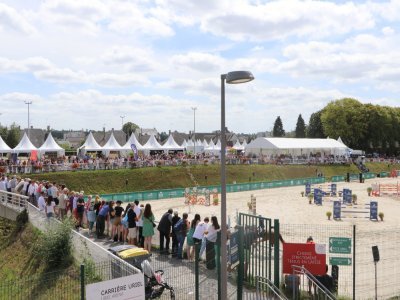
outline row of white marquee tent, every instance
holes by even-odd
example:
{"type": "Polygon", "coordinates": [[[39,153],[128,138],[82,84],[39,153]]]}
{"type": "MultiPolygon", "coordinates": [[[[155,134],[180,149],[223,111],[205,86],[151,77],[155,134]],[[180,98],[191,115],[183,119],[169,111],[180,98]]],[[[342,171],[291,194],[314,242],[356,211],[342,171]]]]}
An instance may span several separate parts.
{"type": "MultiPolygon", "coordinates": [[[[157,141],[154,135],[151,135],[148,141],[143,145],[140,144],[133,133],[123,147],[117,141],[113,133],[111,133],[110,137],[104,146],[100,146],[94,138],[92,133],[90,132],[82,146],[77,149],[86,152],[101,151],[107,154],[112,151],[127,152],[132,150],[132,145],[134,145],[138,151],[148,152],[153,151],[181,151],[185,150],[192,151],[196,148],[196,152],[202,151],[219,153],[221,149],[221,143],[219,139],[215,145],[211,140],[208,144],[206,140],[203,141],[197,140],[195,144],[192,140],[184,141],[182,145],[177,144],[172,135],[169,136],[166,142],[162,145],[157,141]]],[[[32,151],[38,151],[39,153],[56,152],[60,155],[65,155],[65,150],[58,145],[50,133],[41,147],[38,148],[33,145],[25,132],[18,145],[12,149],[8,146],[0,136],[0,153],[29,153],[32,151]]],[[[237,141],[233,148],[240,151],[245,149],[246,141],[241,144],[237,141]]]]}
{"type": "MultiPolygon", "coordinates": [[[[301,155],[319,152],[327,154],[340,155],[350,155],[351,151],[342,141],[340,137],[336,140],[328,138],[326,139],[312,139],[304,138],[300,139],[292,138],[268,138],[260,137],[247,144],[245,140],[242,145],[238,140],[233,146],[233,150],[244,151],[258,155],[271,155],[282,154],[301,155]]],[[[147,142],[142,146],[133,133],[123,147],[117,141],[112,133],[104,146],[100,146],[94,138],[92,133],[90,132],[87,137],[84,144],[77,149],[83,153],[97,151],[102,151],[106,156],[111,152],[129,153],[132,149],[134,144],[137,150],[148,154],[152,151],[164,151],[166,154],[169,151],[192,151],[197,153],[202,152],[219,155],[221,148],[221,143],[219,139],[216,143],[198,140],[195,142],[191,140],[184,140],[182,145],[177,144],[172,135],[169,136],[166,142],[162,145],[157,141],[154,135],[151,135],[147,142]]],[[[0,153],[29,153],[36,150],[40,154],[48,152],[56,152],[60,156],[65,154],[65,150],[58,145],[50,133],[41,147],[37,148],[30,141],[26,132],[17,146],[11,149],[0,136],[0,153]]]]}

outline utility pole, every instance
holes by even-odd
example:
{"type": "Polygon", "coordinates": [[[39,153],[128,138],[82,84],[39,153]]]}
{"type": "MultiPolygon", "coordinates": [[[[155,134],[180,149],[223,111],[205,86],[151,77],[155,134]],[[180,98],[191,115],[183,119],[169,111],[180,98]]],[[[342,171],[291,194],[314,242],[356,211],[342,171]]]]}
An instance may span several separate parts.
{"type": "Polygon", "coordinates": [[[194,116],[194,129],[193,133],[194,147],[194,155],[196,161],[196,139],[195,134],[196,130],[195,123],[196,117],[195,119],[197,107],[192,107],[191,109],[193,110],[194,116]]]}
{"type": "Polygon", "coordinates": [[[120,116],[121,120],[121,130],[122,130],[124,122],[123,124],[123,121],[126,116],[124,115],[125,116],[120,116]]]}
{"type": "Polygon", "coordinates": [[[32,101],[24,101],[24,103],[28,105],[28,137],[30,140],[30,106],[32,103],[32,101]]]}

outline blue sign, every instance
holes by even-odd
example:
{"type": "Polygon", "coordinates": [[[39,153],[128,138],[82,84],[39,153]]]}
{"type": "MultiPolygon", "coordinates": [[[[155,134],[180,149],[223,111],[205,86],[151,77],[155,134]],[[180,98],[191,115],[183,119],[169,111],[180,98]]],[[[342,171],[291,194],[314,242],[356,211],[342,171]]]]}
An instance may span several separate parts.
{"type": "Polygon", "coordinates": [[[134,154],[134,160],[137,160],[138,158],[138,152],[137,148],[135,144],[131,144],[131,148],[134,154]]]}
{"type": "Polygon", "coordinates": [[[337,192],[337,184],[332,183],[331,186],[331,196],[336,196],[337,192]]]}
{"type": "Polygon", "coordinates": [[[378,202],[376,201],[371,201],[370,204],[370,219],[373,220],[378,220],[378,202]]]}
{"type": "Polygon", "coordinates": [[[343,204],[351,204],[352,202],[352,191],[349,189],[343,189],[343,204]]]}
{"type": "Polygon", "coordinates": [[[232,268],[236,267],[239,263],[239,253],[238,249],[239,235],[239,231],[235,231],[237,232],[232,233],[229,240],[230,244],[230,251],[229,255],[230,259],[231,267],[232,268]]]}
{"type": "Polygon", "coordinates": [[[311,193],[311,183],[309,182],[307,182],[305,186],[305,194],[307,195],[311,193]]]}
{"type": "Polygon", "coordinates": [[[341,219],[341,205],[340,201],[334,201],[333,210],[333,219],[341,219]]]}
{"type": "Polygon", "coordinates": [[[322,205],[322,190],[318,189],[314,189],[314,203],[317,205],[322,205]]]}

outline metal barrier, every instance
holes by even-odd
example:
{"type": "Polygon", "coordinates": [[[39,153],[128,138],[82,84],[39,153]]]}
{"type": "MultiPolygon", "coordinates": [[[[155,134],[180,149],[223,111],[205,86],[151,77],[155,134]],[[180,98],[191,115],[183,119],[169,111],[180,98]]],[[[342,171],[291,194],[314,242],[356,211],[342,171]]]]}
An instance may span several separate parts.
{"type": "MultiPolygon", "coordinates": [[[[301,283],[298,290],[295,288],[294,290],[300,293],[302,289],[307,291],[311,295],[313,294],[316,299],[323,299],[336,300],[336,296],[331,293],[322,283],[305,268],[301,266],[292,266],[293,270],[293,276],[298,276],[302,277],[301,283]]],[[[293,299],[300,299],[300,295],[295,292],[293,294],[293,299]]]]}
{"type": "MultiPolygon", "coordinates": [[[[267,278],[256,276],[256,300],[278,299],[283,300],[288,300],[288,299],[280,289],[278,288],[267,278]]],[[[252,298],[246,298],[250,300],[252,298]]]]}
{"type": "Polygon", "coordinates": [[[0,203],[3,205],[18,211],[22,211],[26,206],[26,204],[29,198],[26,196],[14,193],[4,191],[0,191],[0,203]]]}
{"type": "MultiPolygon", "coordinates": [[[[231,184],[227,184],[227,192],[229,193],[265,189],[293,186],[303,185],[309,182],[312,184],[324,183],[326,178],[320,177],[316,177],[314,178],[301,178],[277,181],[231,184]]],[[[175,198],[180,198],[185,196],[185,188],[178,188],[176,189],[170,189],[146,191],[127,193],[107,194],[103,194],[100,196],[106,200],[114,200],[129,201],[140,200],[144,201],[153,200],[175,198]]],[[[201,186],[197,187],[198,190],[205,189],[212,190],[216,189],[220,194],[221,190],[219,185],[213,185],[209,186],[201,186]]]]}

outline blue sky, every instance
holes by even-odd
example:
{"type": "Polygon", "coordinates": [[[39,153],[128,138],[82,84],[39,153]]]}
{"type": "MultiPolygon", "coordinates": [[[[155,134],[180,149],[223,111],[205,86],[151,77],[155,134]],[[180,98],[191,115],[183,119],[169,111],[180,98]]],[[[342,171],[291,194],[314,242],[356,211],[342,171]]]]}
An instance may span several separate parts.
{"type": "Polygon", "coordinates": [[[220,74],[235,70],[250,70],[256,79],[250,83],[226,86],[227,128],[236,132],[252,133],[271,130],[276,116],[281,116],[286,132],[294,129],[298,115],[302,114],[307,124],[311,114],[333,100],[345,97],[354,97],[362,102],[380,105],[399,106],[400,54],[399,47],[400,1],[301,1],[213,0],[191,1],[184,0],[88,1],[57,0],[51,1],[0,1],[0,123],[5,126],[15,122],[23,127],[27,127],[27,106],[24,101],[31,101],[31,125],[43,128],[49,125],[55,129],[82,129],[121,128],[121,117],[144,128],[155,128],[161,131],[175,130],[187,132],[193,129],[193,113],[190,107],[196,107],[196,132],[216,131],[220,126],[220,74]]]}

